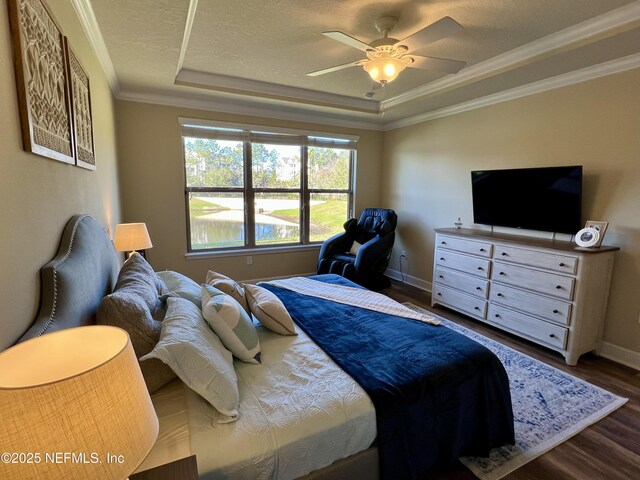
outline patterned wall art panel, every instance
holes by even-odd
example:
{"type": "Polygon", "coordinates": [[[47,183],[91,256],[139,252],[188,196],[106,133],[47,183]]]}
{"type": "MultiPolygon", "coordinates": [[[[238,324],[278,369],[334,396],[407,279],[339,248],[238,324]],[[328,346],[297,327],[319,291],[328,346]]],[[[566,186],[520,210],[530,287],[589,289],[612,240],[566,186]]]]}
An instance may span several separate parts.
{"type": "Polygon", "coordinates": [[[93,129],[90,97],[89,78],[75,55],[69,45],[68,39],[65,36],[65,46],[66,50],[71,103],[71,112],[73,128],[76,165],[92,170],[96,169],[93,135],[93,129]]]}
{"type": "Polygon", "coordinates": [[[8,0],[15,69],[24,149],[33,153],[71,164],[75,163],[74,156],[73,136],[68,87],[67,70],[65,63],[65,54],[63,36],[44,4],[41,0],[8,0]]]}

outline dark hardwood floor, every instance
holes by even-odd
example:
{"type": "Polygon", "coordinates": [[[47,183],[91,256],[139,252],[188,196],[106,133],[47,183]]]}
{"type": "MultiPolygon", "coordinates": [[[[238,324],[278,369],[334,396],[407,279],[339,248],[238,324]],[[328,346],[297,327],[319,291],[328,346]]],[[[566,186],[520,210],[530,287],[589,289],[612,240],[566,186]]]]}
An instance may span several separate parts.
{"type": "MultiPolygon", "coordinates": [[[[430,308],[430,294],[414,287],[394,281],[392,286],[382,292],[400,302],[410,302],[544,362],[630,400],[625,405],[575,436],[503,478],[510,480],[593,480],[597,479],[616,480],[640,479],[640,372],[592,354],[586,354],[581,357],[576,367],[567,366],[559,353],[544,348],[442,307],[430,308]]],[[[462,465],[458,464],[435,472],[428,478],[447,480],[472,480],[477,478],[462,465]]]]}

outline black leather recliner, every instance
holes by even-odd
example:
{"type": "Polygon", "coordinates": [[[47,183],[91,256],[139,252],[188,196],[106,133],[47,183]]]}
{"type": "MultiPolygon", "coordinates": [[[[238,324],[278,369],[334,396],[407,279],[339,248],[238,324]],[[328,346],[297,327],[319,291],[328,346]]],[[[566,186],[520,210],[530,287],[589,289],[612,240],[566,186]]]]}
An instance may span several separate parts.
{"type": "Polygon", "coordinates": [[[377,290],[388,287],[391,283],[383,274],[388,266],[395,237],[395,231],[397,223],[397,214],[391,209],[367,208],[362,213],[358,221],[354,218],[348,220],[344,225],[345,231],[326,240],[321,247],[318,263],[318,274],[335,273],[370,289],[377,290]],[[362,246],[358,248],[354,241],[362,246]]]}

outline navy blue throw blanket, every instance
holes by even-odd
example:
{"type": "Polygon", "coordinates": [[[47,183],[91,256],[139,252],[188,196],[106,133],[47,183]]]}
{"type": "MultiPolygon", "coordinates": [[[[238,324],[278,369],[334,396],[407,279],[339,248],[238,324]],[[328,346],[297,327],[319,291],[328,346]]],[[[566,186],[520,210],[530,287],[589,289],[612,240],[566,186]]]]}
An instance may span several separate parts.
{"type": "MultiPolygon", "coordinates": [[[[422,476],[435,466],[451,463],[461,456],[487,456],[491,448],[514,443],[513,417],[508,379],[502,364],[492,352],[470,339],[443,326],[436,326],[313,297],[268,285],[261,284],[279,297],[296,323],[346,372],[366,391],[375,406],[377,421],[377,444],[379,449],[381,477],[387,479],[410,479],[422,476]]],[[[333,284],[358,286],[336,275],[320,275],[312,278],[333,284]]]]}

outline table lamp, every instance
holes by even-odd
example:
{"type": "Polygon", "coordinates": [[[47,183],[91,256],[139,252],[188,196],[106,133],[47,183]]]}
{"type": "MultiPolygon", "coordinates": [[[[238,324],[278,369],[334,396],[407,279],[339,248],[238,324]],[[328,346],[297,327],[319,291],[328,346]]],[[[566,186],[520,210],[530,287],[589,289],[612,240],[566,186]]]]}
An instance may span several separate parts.
{"type": "Polygon", "coordinates": [[[62,330],[20,343],[0,353],[0,476],[3,480],[46,479],[84,480],[97,479],[122,480],[135,470],[151,450],[158,433],[158,420],[146,387],[128,333],[116,327],[95,325],[62,330]]]}
{"type": "Polygon", "coordinates": [[[153,246],[145,223],[127,223],[125,224],[118,224],[116,227],[114,243],[117,251],[129,252],[127,258],[135,251],[138,251],[146,258],[145,250],[153,246]]]}

